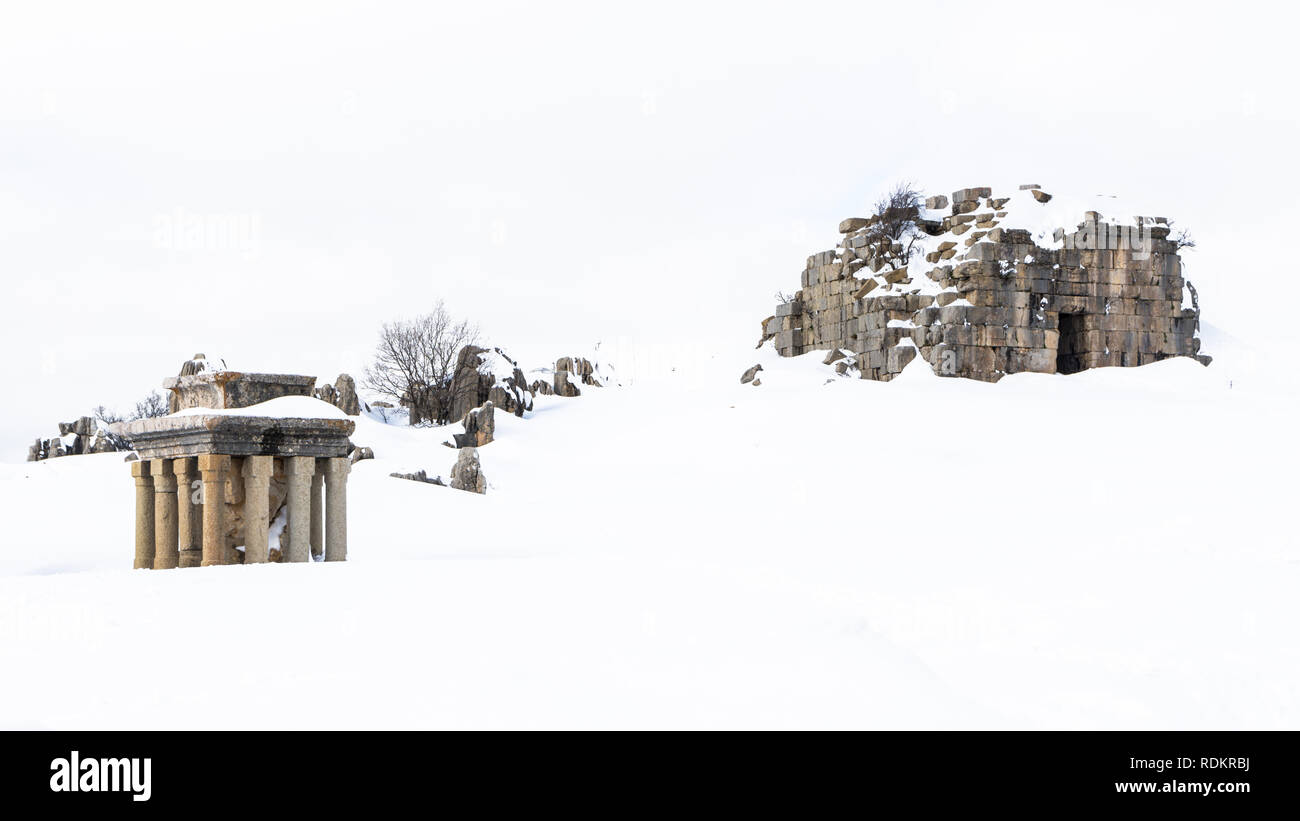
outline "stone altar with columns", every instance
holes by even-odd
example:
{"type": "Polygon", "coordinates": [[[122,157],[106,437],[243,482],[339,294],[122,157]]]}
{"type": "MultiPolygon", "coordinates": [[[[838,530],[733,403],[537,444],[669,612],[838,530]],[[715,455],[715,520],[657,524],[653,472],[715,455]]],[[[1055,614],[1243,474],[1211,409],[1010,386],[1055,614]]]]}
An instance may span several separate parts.
{"type": "MultiPolygon", "coordinates": [[[[348,439],[356,424],[350,419],[249,416],[215,412],[165,416],[114,425],[115,432],[124,437],[139,454],[139,460],[130,464],[136,487],[135,567],[155,569],[266,562],[278,556],[283,562],[344,561],[347,555],[346,485],[350,468],[348,439]],[[282,507],[286,508],[286,525],[279,545],[268,544],[269,527],[282,507]]],[[[314,383],[313,377],[288,377],[292,389],[281,395],[292,395],[300,385],[314,383]]]]}

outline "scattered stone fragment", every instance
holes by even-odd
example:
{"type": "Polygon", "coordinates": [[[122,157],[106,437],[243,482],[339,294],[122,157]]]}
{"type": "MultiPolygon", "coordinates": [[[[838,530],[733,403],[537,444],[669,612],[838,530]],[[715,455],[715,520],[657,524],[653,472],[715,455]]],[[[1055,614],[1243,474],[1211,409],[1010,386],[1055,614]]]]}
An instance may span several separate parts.
{"type": "Polygon", "coordinates": [[[482,472],[477,450],[473,447],[466,447],[459,450],[457,461],[452,470],[450,486],[455,489],[483,494],[486,490],[486,480],[482,472]]]}
{"type": "Polygon", "coordinates": [[[446,486],[440,476],[430,478],[424,469],[413,473],[389,473],[390,477],[442,486],[446,486]]]}
{"type": "Polygon", "coordinates": [[[471,410],[462,421],[466,432],[453,435],[456,448],[481,447],[494,440],[494,404],[489,400],[480,408],[471,410]]]}
{"type": "Polygon", "coordinates": [[[344,373],[339,375],[334,385],[335,397],[335,405],[347,415],[356,416],[361,413],[361,404],[356,391],[355,380],[348,374],[344,373]]]}

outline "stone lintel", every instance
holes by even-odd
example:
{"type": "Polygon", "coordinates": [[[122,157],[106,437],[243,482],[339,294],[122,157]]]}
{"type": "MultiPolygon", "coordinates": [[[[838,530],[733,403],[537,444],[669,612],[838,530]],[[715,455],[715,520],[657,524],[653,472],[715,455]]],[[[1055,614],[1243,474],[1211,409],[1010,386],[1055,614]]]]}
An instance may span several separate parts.
{"type": "Polygon", "coordinates": [[[115,425],[112,430],[127,439],[142,459],[175,458],[208,454],[222,454],[235,457],[256,455],[330,458],[346,456],[349,446],[348,438],[356,427],[352,419],[302,418],[279,418],[235,415],[196,414],[162,417],[115,425]]]}

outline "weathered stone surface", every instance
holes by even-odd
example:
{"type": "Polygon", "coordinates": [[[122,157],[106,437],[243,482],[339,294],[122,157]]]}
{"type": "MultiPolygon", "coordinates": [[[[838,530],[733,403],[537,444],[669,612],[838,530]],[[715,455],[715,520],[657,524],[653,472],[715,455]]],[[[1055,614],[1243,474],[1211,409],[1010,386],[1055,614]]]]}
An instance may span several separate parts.
{"type": "Polygon", "coordinates": [[[191,375],[164,379],[163,387],[170,391],[169,406],[172,412],[193,408],[231,409],[247,407],[284,396],[311,396],[316,379],[312,376],[276,374],[244,373],[225,370],[219,371],[207,370],[191,375]]]}
{"type": "Polygon", "coordinates": [[[452,378],[450,389],[448,418],[454,420],[462,419],[472,409],[479,406],[487,400],[492,383],[491,376],[480,374],[481,355],[487,353],[487,349],[471,345],[463,348],[458,355],[452,378]]]}
{"type": "Polygon", "coordinates": [[[468,412],[463,421],[465,431],[453,436],[457,448],[476,447],[481,447],[493,441],[495,428],[494,419],[494,404],[490,400],[480,408],[468,412]]]}
{"type": "Polygon", "coordinates": [[[743,373],[740,379],[741,384],[745,384],[753,381],[758,373],[763,370],[761,364],[756,364],[743,373]]]}
{"type": "Polygon", "coordinates": [[[198,456],[197,465],[202,480],[202,566],[230,564],[232,557],[224,520],[226,516],[226,488],[231,466],[231,457],[220,454],[205,453],[198,456]]]}
{"type": "MultiPolygon", "coordinates": [[[[283,459],[277,459],[268,456],[234,458],[229,460],[229,470],[225,475],[222,491],[217,497],[222,501],[222,543],[227,563],[241,563],[247,561],[247,541],[250,526],[249,511],[254,509],[254,515],[261,518],[261,530],[266,530],[285,504],[288,488],[283,459]],[[248,479],[248,459],[269,459],[269,470],[264,492],[266,499],[265,509],[256,508],[248,479]],[[246,546],[243,553],[236,548],[241,545],[246,546]]],[[[210,497],[205,490],[202,496],[205,503],[210,497]]],[[[185,459],[173,459],[173,464],[182,463],[185,459]]],[[[255,562],[271,560],[267,559],[255,558],[255,562]]],[[[199,542],[203,538],[200,529],[199,542]]],[[[315,462],[309,458],[306,463],[315,462]]]]}
{"type": "Polygon", "coordinates": [[[844,234],[859,230],[866,227],[870,224],[869,219],[855,217],[845,219],[839,223],[839,233],[844,234]]]}
{"type": "Polygon", "coordinates": [[[553,394],[564,397],[576,397],[581,394],[581,390],[570,381],[570,371],[557,368],[553,373],[553,394]]]}
{"type": "Polygon", "coordinates": [[[337,406],[337,392],[334,386],[328,383],[315,389],[313,392],[314,397],[331,405],[337,406]]]}
{"type": "Polygon", "coordinates": [[[361,413],[361,403],[357,394],[354,379],[349,375],[345,373],[339,375],[334,384],[327,383],[315,389],[313,395],[317,398],[343,410],[346,414],[355,416],[361,413]]]}
{"type": "Polygon", "coordinates": [[[481,494],[486,492],[486,480],[483,474],[476,448],[467,447],[459,450],[457,461],[452,470],[450,486],[455,489],[464,490],[481,494]]]}
{"type": "Polygon", "coordinates": [[[595,369],[593,363],[584,358],[572,357],[562,357],[556,361],[554,370],[558,372],[562,370],[572,373],[577,376],[582,384],[598,387],[602,384],[595,377],[595,369]]]}
{"type": "Polygon", "coordinates": [[[104,430],[95,417],[83,416],[72,421],[56,423],[60,436],[46,440],[38,438],[28,448],[26,457],[27,461],[37,461],[71,455],[80,455],[130,450],[128,444],[119,437],[104,430]]]}
{"type": "Polygon", "coordinates": [[[928,210],[940,210],[949,207],[949,200],[947,196],[943,195],[936,195],[926,199],[925,205],[928,210]]]}
{"type": "Polygon", "coordinates": [[[369,447],[356,447],[349,456],[349,460],[354,464],[360,461],[375,459],[374,451],[369,447]]]}
{"type": "Polygon", "coordinates": [[[390,477],[442,486],[446,486],[439,475],[431,478],[427,474],[425,470],[420,470],[414,473],[399,473],[395,472],[388,475],[392,476],[390,477]]]}
{"type": "MultiPolygon", "coordinates": [[[[1005,374],[1022,371],[1071,373],[1085,368],[1141,365],[1171,356],[1200,356],[1197,329],[1200,315],[1193,290],[1183,278],[1177,246],[1167,239],[1167,218],[1138,217],[1136,225],[1148,229],[1140,246],[1123,226],[1107,224],[1097,212],[1086,212],[1077,230],[1063,225],[1050,248],[1039,247],[1030,231],[1017,225],[1011,197],[995,197],[989,188],[969,188],[953,192],[953,214],[924,232],[938,239],[918,257],[934,267],[918,269],[915,257],[908,268],[883,254],[899,254],[898,244],[869,243],[862,233],[845,234],[839,248],[809,256],[796,298],[777,307],[775,315],[764,322],[764,332],[782,356],[796,356],[812,350],[854,350],[854,366],[863,378],[889,380],[918,354],[939,373],[994,382],[1005,374]],[[919,273],[942,289],[908,287],[919,273]],[[1180,308],[1184,287],[1193,294],[1193,310],[1180,308]],[[861,267],[877,273],[866,280],[858,278],[861,267]]],[[[1038,202],[1051,197],[1036,186],[1024,186],[1038,202]]],[[[839,366],[834,354],[826,358],[827,365],[839,366]]]]}
{"type": "Polygon", "coordinates": [[[977,201],[983,198],[991,197],[992,192],[990,187],[976,187],[972,188],[960,189],[952,193],[952,199],[954,203],[977,201]]]}
{"type": "Polygon", "coordinates": [[[150,462],[138,461],[131,464],[131,472],[135,482],[135,538],[134,569],[149,569],[153,567],[156,547],[154,505],[155,496],[150,462]]]}
{"type": "Polygon", "coordinates": [[[346,485],[351,465],[345,458],[329,458],[321,460],[318,464],[323,468],[326,495],[324,528],[325,534],[324,560],[327,562],[346,561],[348,542],[346,485]]]}
{"type": "Polygon", "coordinates": [[[493,385],[488,394],[488,399],[496,408],[519,417],[523,416],[526,411],[532,410],[532,400],[534,392],[530,387],[524,374],[516,365],[511,375],[493,385]]]}
{"type": "Polygon", "coordinates": [[[277,418],[230,415],[200,415],[166,416],[112,425],[110,430],[128,441],[146,459],[195,456],[207,453],[221,453],[231,456],[259,455],[345,457],[349,449],[348,436],[354,431],[355,423],[344,419],[277,418]]]}
{"type": "Polygon", "coordinates": [[[337,398],[335,405],[347,415],[356,416],[361,413],[361,403],[356,390],[355,380],[349,374],[343,373],[338,376],[334,386],[337,398]]]}

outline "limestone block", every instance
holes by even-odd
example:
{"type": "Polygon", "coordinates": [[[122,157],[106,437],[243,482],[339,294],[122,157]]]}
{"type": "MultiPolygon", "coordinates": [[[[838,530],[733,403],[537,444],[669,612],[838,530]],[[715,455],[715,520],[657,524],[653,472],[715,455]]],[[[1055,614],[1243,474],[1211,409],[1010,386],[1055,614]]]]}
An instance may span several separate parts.
{"type": "Polygon", "coordinates": [[[900,372],[917,356],[918,352],[917,347],[907,346],[899,346],[888,349],[886,369],[895,373],[900,372]]]}
{"type": "Polygon", "coordinates": [[[460,450],[457,461],[451,472],[451,488],[482,494],[486,492],[486,481],[482,471],[476,448],[465,448],[460,450]]]}
{"type": "Polygon", "coordinates": [[[976,187],[970,188],[960,189],[952,193],[952,200],[956,202],[975,201],[984,198],[992,197],[992,190],[988,187],[976,187]]]}

